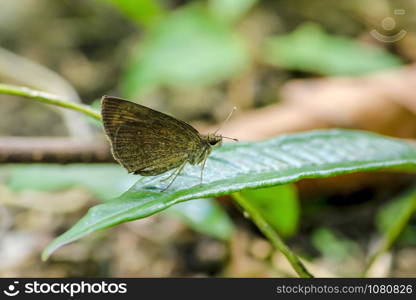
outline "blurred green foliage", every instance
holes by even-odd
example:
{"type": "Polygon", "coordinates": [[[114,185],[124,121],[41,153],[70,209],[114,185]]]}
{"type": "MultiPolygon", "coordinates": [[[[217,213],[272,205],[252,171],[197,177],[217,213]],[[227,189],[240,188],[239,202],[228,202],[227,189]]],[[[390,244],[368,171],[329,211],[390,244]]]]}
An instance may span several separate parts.
{"type": "Polygon", "coordinates": [[[328,34],[320,25],[313,23],[305,23],[289,34],[265,37],[262,43],[263,51],[255,51],[261,57],[249,57],[246,37],[239,33],[236,22],[256,4],[257,0],[215,0],[189,3],[170,10],[164,9],[158,1],[129,1],[108,0],[134,21],[146,27],[128,62],[128,66],[120,83],[123,95],[128,98],[138,98],[156,89],[164,87],[175,88],[192,88],[196,86],[208,86],[220,83],[239,75],[255,60],[262,61],[278,67],[330,76],[339,75],[356,75],[400,66],[402,63],[400,59],[382,48],[365,44],[344,36],[328,34]]]}
{"type": "Polygon", "coordinates": [[[119,166],[114,164],[73,164],[64,166],[60,165],[46,164],[38,164],[24,165],[20,164],[11,166],[3,167],[0,170],[0,174],[5,177],[7,186],[14,190],[22,190],[26,189],[50,191],[57,191],[76,186],[84,188],[90,192],[102,201],[108,200],[118,196],[131,186],[137,180],[136,176],[129,174],[119,166]]]}
{"type": "Polygon", "coordinates": [[[311,237],[312,243],[317,250],[324,256],[333,259],[337,261],[342,261],[357,249],[357,244],[354,242],[333,232],[330,228],[318,228],[312,233],[311,237]]]}
{"type": "MultiPolygon", "coordinates": [[[[33,164],[31,165],[17,165],[2,167],[0,170],[0,176],[7,178],[6,183],[9,188],[16,191],[27,190],[58,191],[67,189],[73,187],[81,187],[93,194],[98,200],[105,201],[120,195],[127,189],[137,180],[137,176],[129,174],[122,168],[115,164],[73,164],[64,166],[49,164],[33,164]]],[[[172,215],[179,218],[191,228],[197,231],[222,240],[228,240],[231,236],[233,230],[233,226],[230,219],[221,206],[211,199],[201,199],[198,201],[191,201],[177,205],[168,210],[172,215]]]]}
{"type": "Polygon", "coordinates": [[[210,0],[208,3],[209,7],[213,14],[214,14],[219,18],[227,22],[233,22],[237,20],[245,14],[251,8],[256,4],[257,0],[210,0]]]}
{"type": "Polygon", "coordinates": [[[215,17],[203,5],[189,5],[171,12],[166,18],[151,29],[140,43],[129,64],[124,78],[122,82],[122,88],[124,96],[134,98],[157,87],[187,87],[207,85],[220,82],[237,74],[247,66],[248,60],[248,54],[241,38],[226,24],[215,17]]]}
{"type": "Polygon", "coordinates": [[[416,243],[416,233],[409,223],[409,220],[416,211],[416,190],[412,189],[404,194],[400,195],[381,207],[376,214],[375,221],[376,226],[380,233],[382,233],[391,244],[398,238],[403,241],[405,240],[409,243],[416,243]]]}
{"type": "Polygon", "coordinates": [[[112,4],[128,17],[136,22],[140,25],[143,25],[149,27],[156,23],[163,17],[165,13],[163,9],[159,4],[159,1],[151,0],[106,0],[112,4]]]}
{"type": "Polygon", "coordinates": [[[295,185],[289,184],[272,187],[252,190],[244,190],[240,192],[241,196],[246,198],[250,201],[252,205],[256,207],[270,225],[280,234],[285,237],[293,236],[298,228],[300,209],[295,185]]]}
{"type": "Polygon", "coordinates": [[[350,38],[334,35],[327,34],[320,25],[313,23],[305,23],[289,34],[280,36],[270,37],[266,43],[265,48],[265,57],[266,61],[276,66],[288,69],[314,73],[328,76],[341,75],[356,75],[397,67],[401,65],[400,59],[392,54],[381,48],[360,43],[350,38]]]}
{"type": "Polygon", "coordinates": [[[197,231],[222,240],[229,240],[233,232],[233,224],[231,220],[220,205],[216,203],[214,199],[207,198],[205,199],[197,199],[197,201],[191,201],[180,203],[168,209],[167,212],[177,216],[185,222],[190,227],[197,231]]]}

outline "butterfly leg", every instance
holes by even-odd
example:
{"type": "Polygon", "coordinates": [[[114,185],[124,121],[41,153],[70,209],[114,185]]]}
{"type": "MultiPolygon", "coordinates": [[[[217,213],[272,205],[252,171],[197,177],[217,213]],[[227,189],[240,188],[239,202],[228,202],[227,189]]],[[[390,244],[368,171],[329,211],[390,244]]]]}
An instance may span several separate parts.
{"type": "Polygon", "coordinates": [[[172,176],[174,177],[168,185],[162,190],[160,191],[162,192],[166,191],[172,184],[175,180],[177,177],[181,172],[185,166],[187,162],[188,161],[184,161],[173,173],[166,178],[160,181],[164,181],[172,177],[172,176]]]}
{"type": "Polygon", "coordinates": [[[202,163],[200,177],[200,185],[202,185],[203,179],[203,173],[205,166],[206,161],[209,155],[209,154],[208,150],[206,153],[205,151],[204,157],[202,163]]]}
{"type": "Polygon", "coordinates": [[[177,170],[181,168],[183,166],[181,165],[175,169],[169,176],[160,180],[162,182],[166,181],[175,176],[176,176],[177,170]]]}

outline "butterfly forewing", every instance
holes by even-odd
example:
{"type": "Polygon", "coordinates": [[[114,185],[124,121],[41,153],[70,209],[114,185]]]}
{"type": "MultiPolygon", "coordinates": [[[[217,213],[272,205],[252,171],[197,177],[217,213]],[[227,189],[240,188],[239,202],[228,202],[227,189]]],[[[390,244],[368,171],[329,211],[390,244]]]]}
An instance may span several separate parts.
{"type": "Polygon", "coordinates": [[[184,122],[141,105],[118,98],[104,96],[102,100],[102,117],[105,130],[110,140],[114,156],[128,171],[143,175],[156,175],[176,167],[191,159],[190,157],[201,153],[204,149],[201,137],[197,130],[184,122]]]}

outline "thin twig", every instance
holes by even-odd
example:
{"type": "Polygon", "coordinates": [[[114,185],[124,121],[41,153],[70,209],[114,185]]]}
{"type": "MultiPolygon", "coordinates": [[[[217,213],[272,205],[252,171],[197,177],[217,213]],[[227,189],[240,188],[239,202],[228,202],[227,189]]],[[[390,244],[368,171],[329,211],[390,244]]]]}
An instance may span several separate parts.
{"type": "MultiPolygon", "coordinates": [[[[57,73],[36,62],[0,47],[0,78],[8,79],[10,83],[13,83],[20,86],[25,86],[57,95],[60,95],[71,102],[82,103],[80,98],[77,92],[71,84],[64,78],[57,73]]],[[[62,114],[63,120],[70,136],[87,141],[94,139],[94,132],[84,117],[71,110],[58,108],[57,111],[62,114]]]]}
{"type": "Polygon", "coordinates": [[[104,139],[96,139],[92,141],[85,141],[71,138],[51,137],[0,137],[0,163],[92,163],[115,162],[109,148],[109,146],[104,139]]]}
{"type": "Polygon", "coordinates": [[[100,113],[96,111],[89,106],[68,101],[59,96],[45,92],[31,89],[24,87],[0,83],[0,93],[19,96],[36,100],[42,102],[74,110],[80,112],[93,118],[101,122],[101,117],[100,113]]]}
{"type": "Polygon", "coordinates": [[[252,206],[250,202],[238,193],[234,193],[232,196],[237,203],[241,206],[260,230],[270,241],[288,260],[299,276],[305,278],[312,278],[313,276],[306,268],[300,260],[290,249],[284,242],[277,233],[267,222],[256,208],[252,206]]]}

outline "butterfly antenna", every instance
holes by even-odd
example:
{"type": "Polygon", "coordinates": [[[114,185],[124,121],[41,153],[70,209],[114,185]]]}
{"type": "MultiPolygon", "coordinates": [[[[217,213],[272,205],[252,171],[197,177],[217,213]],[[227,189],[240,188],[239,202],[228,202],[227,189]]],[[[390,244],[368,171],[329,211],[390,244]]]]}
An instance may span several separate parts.
{"type": "Polygon", "coordinates": [[[227,136],[222,136],[220,137],[228,139],[238,142],[239,140],[235,138],[225,137],[227,136]]]}
{"type": "MultiPolygon", "coordinates": [[[[218,131],[228,122],[231,117],[233,113],[237,108],[235,105],[227,117],[221,125],[214,133],[214,135],[217,134],[218,131]]],[[[230,139],[232,139],[231,137],[230,139]]]]}

